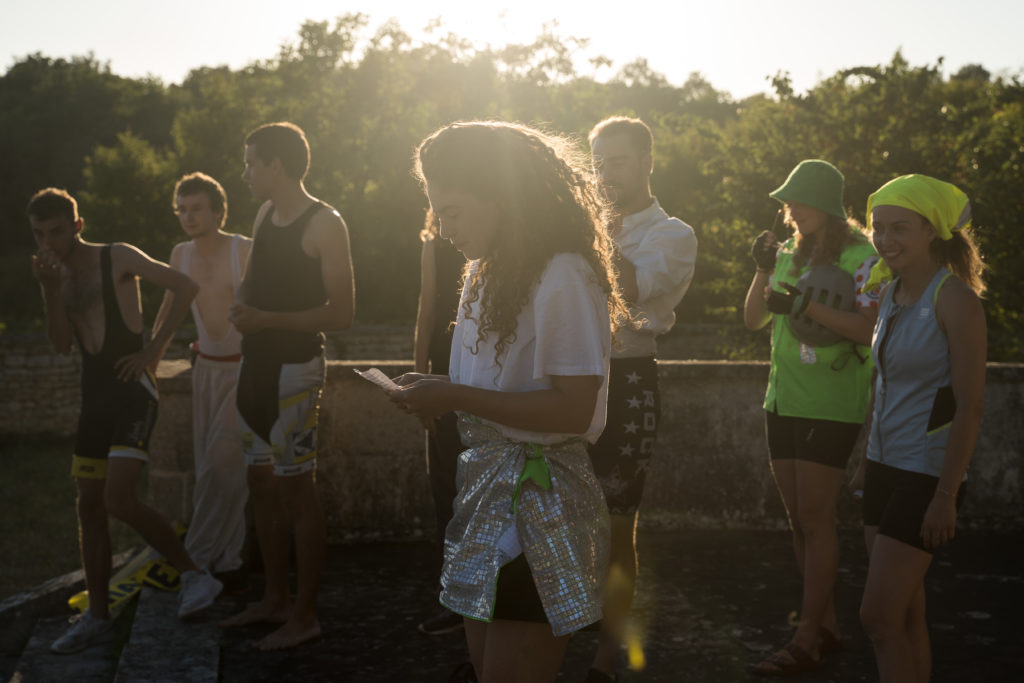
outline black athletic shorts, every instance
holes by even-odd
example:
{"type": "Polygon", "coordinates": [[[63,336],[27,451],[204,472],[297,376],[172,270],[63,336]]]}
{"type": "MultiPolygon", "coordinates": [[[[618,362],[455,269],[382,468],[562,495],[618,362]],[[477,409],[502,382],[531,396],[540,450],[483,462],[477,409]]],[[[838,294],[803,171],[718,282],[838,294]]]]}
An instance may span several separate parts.
{"type": "Polygon", "coordinates": [[[500,569],[498,577],[493,619],[542,623],[549,623],[524,553],[520,553],[517,557],[500,569]]]}
{"type": "Polygon", "coordinates": [[[610,364],[609,385],[606,426],[597,442],[589,446],[588,450],[595,473],[602,487],[610,513],[621,515],[633,515],[640,504],[649,463],[654,454],[660,408],[656,359],[652,356],[636,358],[612,358],[610,364]]]}
{"type": "MultiPolygon", "coordinates": [[[[878,526],[878,533],[930,553],[934,551],[925,547],[920,532],[925,514],[938,486],[939,479],[932,476],[900,469],[869,460],[866,465],[863,510],[865,526],[878,526]]],[[[966,483],[961,483],[956,495],[956,506],[959,511],[966,491],[966,483]]]]}
{"type": "Polygon", "coordinates": [[[859,435],[862,425],[858,423],[850,423],[810,418],[781,416],[774,412],[766,411],[765,426],[771,460],[797,459],[816,463],[844,470],[859,435]]]}
{"type": "Polygon", "coordinates": [[[72,468],[72,477],[105,479],[108,456],[136,458],[144,461],[148,459],[149,440],[157,418],[159,400],[154,376],[147,370],[138,381],[124,382],[113,379],[98,386],[88,387],[83,393],[72,468]]]}

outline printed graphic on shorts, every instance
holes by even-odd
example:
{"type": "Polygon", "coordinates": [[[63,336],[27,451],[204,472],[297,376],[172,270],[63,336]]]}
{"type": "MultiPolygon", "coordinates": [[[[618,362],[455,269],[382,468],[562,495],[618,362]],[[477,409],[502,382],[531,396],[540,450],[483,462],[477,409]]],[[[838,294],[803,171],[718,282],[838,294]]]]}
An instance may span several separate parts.
{"type": "Polygon", "coordinates": [[[139,449],[144,451],[148,450],[148,442],[154,428],[157,416],[157,405],[155,400],[146,402],[146,409],[144,414],[137,419],[127,422],[123,435],[119,435],[123,440],[122,445],[132,445],[139,449]]]}
{"type": "Polygon", "coordinates": [[[322,354],[305,363],[283,365],[281,370],[277,416],[269,432],[270,444],[266,443],[245,419],[241,410],[238,414],[241,435],[247,464],[251,466],[273,465],[275,474],[279,476],[294,476],[316,469],[318,408],[325,376],[324,360],[322,354]]]}
{"type": "Polygon", "coordinates": [[[315,469],[317,450],[317,422],[320,387],[316,386],[299,394],[281,400],[279,404],[279,418],[272,431],[275,473],[281,476],[291,476],[315,469]]]}
{"type": "Polygon", "coordinates": [[[660,408],[656,364],[653,358],[613,359],[610,373],[607,420],[605,429],[597,443],[589,448],[594,468],[604,491],[610,512],[614,514],[631,514],[639,505],[648,468],[654,452],[660,408]]]}

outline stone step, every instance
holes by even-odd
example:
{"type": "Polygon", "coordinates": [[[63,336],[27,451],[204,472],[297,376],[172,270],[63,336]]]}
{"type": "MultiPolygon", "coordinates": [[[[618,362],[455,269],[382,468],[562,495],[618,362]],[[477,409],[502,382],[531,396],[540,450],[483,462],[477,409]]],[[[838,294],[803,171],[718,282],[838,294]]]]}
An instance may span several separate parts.
{"type": "Polygon", "coordinates": [[[57,654],[50,651],[50,646],[69,626],[67,617],[47,617],[38,620],[27,644],[21,654],[9,683],[23,683],[73,681],[77,683],[108,683],[117,671],[119,654],[131,612],[130,608],[120,614],[111,637],[102,642],[74,654],[57,654]]]}
{"type": "Polygon", "coordinates": [[[128,641],[121,654],[114,683],[178,683],[185,681],[192,683],[217,683],[220,663],[220,647],[221,631],[212,617],[206,614],[182,623],[177,617],[177,593],[155,589],[147,586],[142,589],[128,641]]]}
{"type": "MultiPolygon", "coordinates": [[[[52,579],[23,592],[9,597],[0,602],[0,681],[10,681],[40,618],[61,615],[58,620],[66,620],[70,613],[68,609],[68,598],[84,588],[84,574],[82,570],[77,570],[52,579]]],[[[111,563],[115,572],[125,564],[138,549],[131,549],[114,556],[111,563]]],[[[122,643],[126,636],[131,621],[128,617],[124,622],[122,643]]],[[[63,622],[61,628],[67,627],[63,622]]]]}
{"type": "MultiPolygon", "coordinates": [[[[84,572],[79,569],[49,580],[28,590],[0,601],[0,654],[19,654],[28,638],[38,618],[68,613],[68,598],[84,588],[84,572]]],[[[119,553],[112,558],[112,568],[115,573],[137,552],[138,547],[119,553]]]]}

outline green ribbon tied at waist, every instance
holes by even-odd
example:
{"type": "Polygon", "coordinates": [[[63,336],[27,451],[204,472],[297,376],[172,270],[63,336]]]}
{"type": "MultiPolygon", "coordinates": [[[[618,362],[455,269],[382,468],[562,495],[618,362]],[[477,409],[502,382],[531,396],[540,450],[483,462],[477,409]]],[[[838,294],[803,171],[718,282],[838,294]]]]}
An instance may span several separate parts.
{"type": "Polygon", "coordinates": [[[516,514],[520,492],[525,481],[530,480],[534,482],[544,490],[551,490],[551,476],[546,459],[543,454],[542,447],[538,444],[529,444],[533,449],[527,453],[526,460],[515,487],[512,499],[512,515],[516,514]]]}

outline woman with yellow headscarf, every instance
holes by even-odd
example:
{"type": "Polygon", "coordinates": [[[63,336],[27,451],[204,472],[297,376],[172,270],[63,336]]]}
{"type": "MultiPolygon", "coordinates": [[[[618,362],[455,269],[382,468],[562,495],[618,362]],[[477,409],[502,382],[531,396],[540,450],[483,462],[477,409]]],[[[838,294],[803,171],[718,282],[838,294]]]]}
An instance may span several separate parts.
{"type": "Polygon", "coordinates": [[[875,245],[882,259],[870,280],[889,273],[895,278],[884,288],[871,346],[877,372],[864,482],[864,522],[870,567],[861,606],[861,620],[873,643],[882,682],[930,680],[931,656],[925,616],[924,578],[936,548],[954,538],[956,515],[964,493],[966,474],[982,418],[986,352],[986,323],[979,296],[983,293],[982,260],[966,230],[972,225],[969,198],[954,185],[923,175],[906,175],[892,180],[869,197],[867,213],[875,245]]]}

